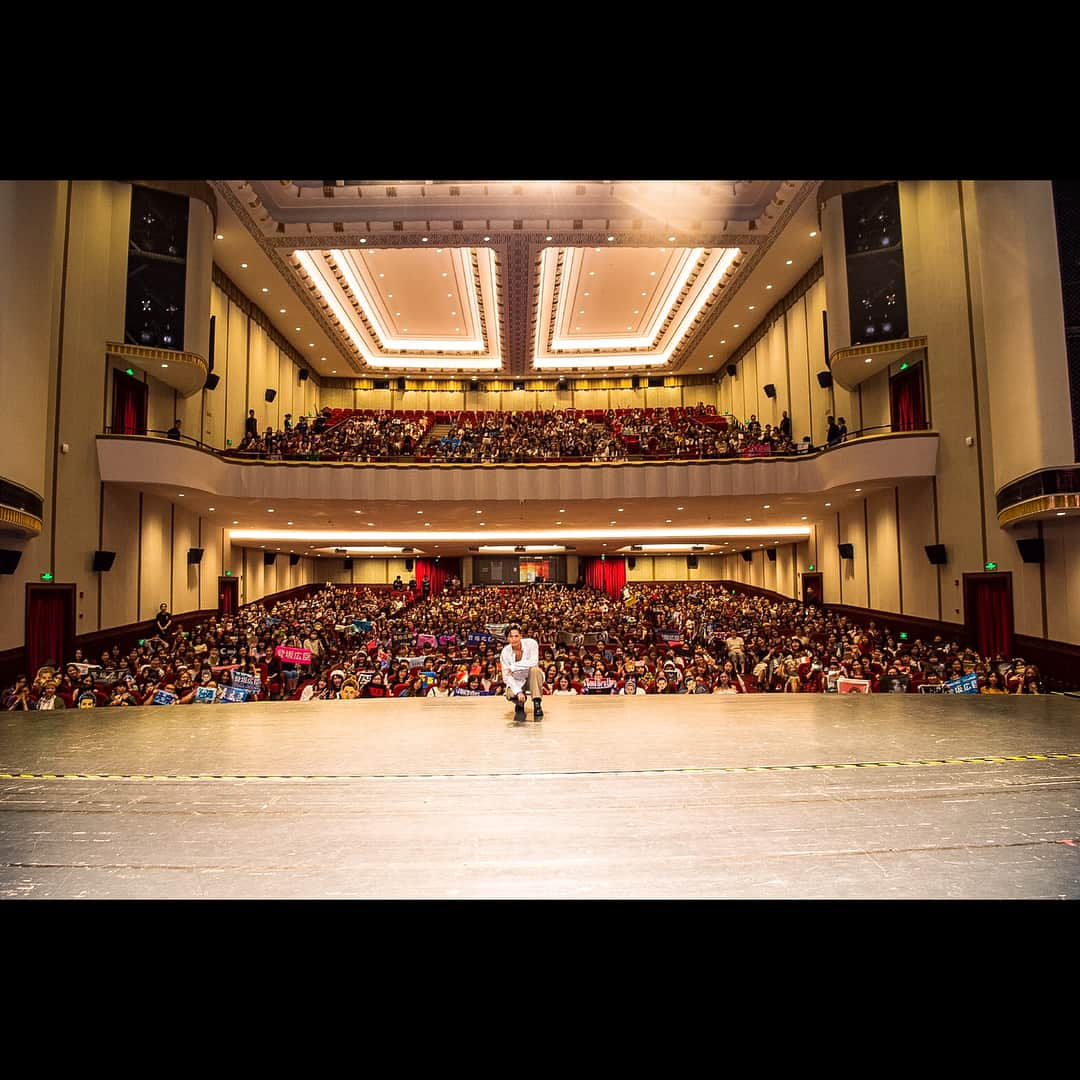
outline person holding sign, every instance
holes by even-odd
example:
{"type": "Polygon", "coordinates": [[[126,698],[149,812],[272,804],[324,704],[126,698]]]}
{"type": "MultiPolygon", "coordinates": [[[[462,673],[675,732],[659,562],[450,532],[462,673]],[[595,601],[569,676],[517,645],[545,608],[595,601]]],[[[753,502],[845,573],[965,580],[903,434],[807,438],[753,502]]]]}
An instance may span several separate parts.
{"type": "Polygon", "coordinates": [[[525,706],[527,694],[532,696],[534,707],[534,721],[540,721],[544,715],[541,702],[543,674],[539,666],[539,646],[535,639],[522,637],[520,625],[512,622],[507,628],[507,644],[501,652],[500,660],[507,699],[515,702],[514,722],[520,723],[526,721],[525,706]]]}

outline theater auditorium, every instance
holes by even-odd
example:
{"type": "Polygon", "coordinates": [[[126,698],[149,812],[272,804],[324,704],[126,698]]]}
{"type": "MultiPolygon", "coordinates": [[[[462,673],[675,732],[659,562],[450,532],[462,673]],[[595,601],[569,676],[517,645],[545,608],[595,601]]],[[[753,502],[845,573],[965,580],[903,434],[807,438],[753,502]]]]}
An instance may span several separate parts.
{"type": "Polygon", "coordinates": [[[274,180],[45,180],[0,182],[0,746],[0,897],[7,899],[1064,899],[1080,897],[1080,273],[1080,187],[1051,180],[274,180]]]}

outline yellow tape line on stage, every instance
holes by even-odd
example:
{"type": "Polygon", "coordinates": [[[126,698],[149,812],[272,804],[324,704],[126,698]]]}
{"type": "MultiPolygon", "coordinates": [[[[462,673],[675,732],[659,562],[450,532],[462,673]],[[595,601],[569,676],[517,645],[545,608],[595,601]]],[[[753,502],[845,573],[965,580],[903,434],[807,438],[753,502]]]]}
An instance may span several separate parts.
{"type": "Polygon", "coordinates": [[[408,779],[450,779],[516,777],[567,777],[593,775],[654,775],[703,773],[720,774],[740,774],[764,772],[858,769],[981,764],[1001,764],[1030,761],[1067,761],[1080,758],[1080,752],[970,757],[957,757],[946,759],[917,759],[902,761],[855,762],[779,765],[743,766],[708,766],[643,769],[577,770],[513,773],[467,773],[355,774],[101,774],[0,772],[0,780],[178,781],[310,781],[408,779]]]}

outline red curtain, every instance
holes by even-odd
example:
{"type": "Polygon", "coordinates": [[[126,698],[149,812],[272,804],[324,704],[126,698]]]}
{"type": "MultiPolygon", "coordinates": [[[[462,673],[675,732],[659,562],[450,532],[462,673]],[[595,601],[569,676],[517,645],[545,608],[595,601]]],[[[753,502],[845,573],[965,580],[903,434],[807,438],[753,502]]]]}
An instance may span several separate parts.
{"type": "Polygon", "coordinates": [[[238,591],[238,584],[235,579],[219,580],[219,614],[234,614],[238,607],[237,599],[238,591]]]}
{"type": "Polygon", "coordinates": [[[147,385],[117,369],[114,373],[114,405],[111,430],[113,434],[146,435],[146,417],[147,385]]]}
{"type": "Polygon", "coordinates": [[[590,587],[603,590],[612,596],[619,596],[626,582],[626,569],[625,558],[621,556],[614,556],[604,559],[597,557],[583,557],[582,564],[585,584],[590,587]]]}
{"type": "Polygon", "coordinates": [[[444,590],[449,577],[461,577],[460,558],[441,558],[437,563],[433,559],[417,558],[415,562],[415,578],[418,589],[422,592],[425,579],[430,581],[430,595],[435,595],[444,590]]]}
{"type": "Polygon", "coordinates": [[[890,394],[892,431],[922,430],[926,428],[926,419],[922,375],[922,364],[909,368],[890,379],[890,394]]]}
{"type": "Polygon", "coordinates": [[[32,680],[40,666],[50,660],[62,665],[70,660],[74,635],[73,586],[34,586],[29,591],[27,603],[26,648],[27,672],[32,680]]]}
{"type": "Polygon", "coordinates": [[[1004,577],[998,579],[983,579],[970,584],[969,601],[973,610],[968,613],[968,626],[974,626],[977,651],[984,657],[992,657],[998,654],[1008,657],[1012,655],[1013,649],[1012,616],[1009,593],[1006,581],[1004,577]]]}

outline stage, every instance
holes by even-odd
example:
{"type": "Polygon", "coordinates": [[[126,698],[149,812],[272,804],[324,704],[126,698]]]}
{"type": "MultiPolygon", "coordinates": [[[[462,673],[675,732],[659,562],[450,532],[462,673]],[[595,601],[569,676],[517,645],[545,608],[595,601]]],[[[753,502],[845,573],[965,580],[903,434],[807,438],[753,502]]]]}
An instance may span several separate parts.
{"type": "Polygon", "coordinates": [[[1,714],[0,720],[0,898],[1080,898],[1080,701],[1059,697],[753,695],[735,698],[704,696],[545,699],[545,719],[516,726],[505,700],[480,698],[223,705],[1,714]]]}

